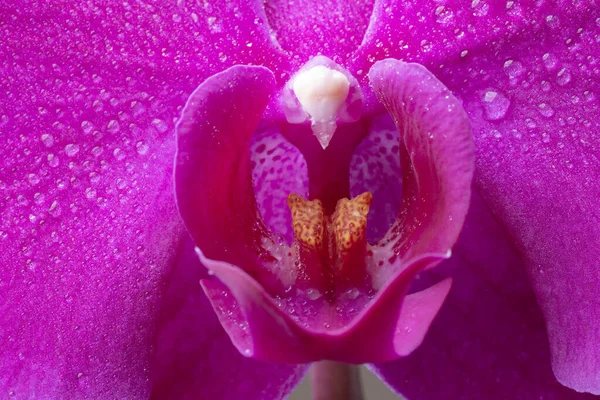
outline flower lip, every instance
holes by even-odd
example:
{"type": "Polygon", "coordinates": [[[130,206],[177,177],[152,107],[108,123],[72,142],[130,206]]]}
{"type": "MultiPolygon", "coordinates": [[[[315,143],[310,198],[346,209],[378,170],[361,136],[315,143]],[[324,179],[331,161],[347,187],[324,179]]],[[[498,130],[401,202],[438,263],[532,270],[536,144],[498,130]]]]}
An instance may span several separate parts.
{"type": "Polygon", "coordinates": [[[422,341],[429,326],[449,291],[452,279],[447,279],[421,292],[403,297],[411,282],[424,265],[438,263],[446,258],[448,254],[424,254],[411,261],[406,269],[401,271],[382,288],[368,305],[348,324],[339,329],[309,328],[301,326],[275,304],[272,297],[251,277],[236,266],[229,263],[206,258],[201,250],[196,249],[200,260],[224,285],[211,280],[202,280],[201,285],[233,343],[242,354],[267,361],[293,363],[303,363],[326,359],[351,363],[386,362],[411,353],[422,341]],[[419,318],[404,313],[395,318],[391,318],[395,310],[400,309],[403,301],[411,304],[415,300],[427,303],[426,307],[411,311],[419,314],[419,318]],[[238,310],[232,313],[223,309],[225,304],[231,309],[238,310]]]}

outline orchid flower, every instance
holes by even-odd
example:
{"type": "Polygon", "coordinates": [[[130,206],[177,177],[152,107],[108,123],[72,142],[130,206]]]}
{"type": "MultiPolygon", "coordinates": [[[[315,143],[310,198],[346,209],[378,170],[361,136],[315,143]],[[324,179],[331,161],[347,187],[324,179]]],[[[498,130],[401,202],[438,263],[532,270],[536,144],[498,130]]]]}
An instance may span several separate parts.
{"type": "Polygon", "coordinates": [[[600,394],[600,238],[599,141],[600,11],[594,0],[552,1],[251,0],[32,2],[20,0],[0,6],[0,128],[3,154],[0,169],[0,268],[0,397],[69,399],[140,398],[280,399],[288,395],[314,361],[326,359],[365,364],[395,390],[410,399],[519,398],[578,399],[600,394]]]}

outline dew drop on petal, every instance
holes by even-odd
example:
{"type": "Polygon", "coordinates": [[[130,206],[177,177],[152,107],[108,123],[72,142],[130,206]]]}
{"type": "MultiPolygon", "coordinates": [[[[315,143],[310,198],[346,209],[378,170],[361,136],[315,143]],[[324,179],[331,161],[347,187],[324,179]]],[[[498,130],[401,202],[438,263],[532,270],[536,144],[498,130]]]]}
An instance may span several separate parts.
{"type": "Polygon", "coordinates": [[[66,152],[67,156],[72,157],[76,155],[79,151],[79,146],[76,144],[67,144],[65,147],[65,154],[66,152]]]}
{"type": "Polygon", "coordinates": [[[54,143],[54,139],[52,135],[50,134],[42,134],[41,136],[41,140],[46,147],[51,147],[54,143]]]}
{"type": "Polygon", "coordinates": [[[571,80],[571,75],[569,71],[565,68],[562,68],[557,74],[556,82],[561,86],[564,86],[568,84],[571,80]]]}
{"type": "Polygon", "coordinates": [[[505,117],[510,106],[510,100],[506,98],[506,96],[500,92],[494,89],[488,89],[482,96],[482,101],[484,108],[485,118],[492,121],[499,120],[505,117]]]}
{"type": "Polygon", "coordinates": [[[555,113],[552,107],[545,103],[540,103],[538,106],[538,110],[541,115],[548,118],[552,117],[555,113]]]}
{"type": "Polygon", "coordinates": [[[308,288],[306,292],[307,298],[310,300],[316,300],[322,296],[322,294],[317,290],[312,288],[308,288]]]}

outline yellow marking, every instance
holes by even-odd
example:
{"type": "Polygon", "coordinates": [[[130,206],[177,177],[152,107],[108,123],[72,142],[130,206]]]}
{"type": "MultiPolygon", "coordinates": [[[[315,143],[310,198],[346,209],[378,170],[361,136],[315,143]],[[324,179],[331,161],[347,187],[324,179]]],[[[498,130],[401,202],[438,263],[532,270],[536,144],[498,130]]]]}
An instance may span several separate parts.
{"type": "Polygon", "coordinates": [[[325,224],[325,215],[323,205],[320,200],[315,200],[309,201],[296,194],[290,194],[287,199],[287,203],[291,211],[295,239],[300,243],[312,249],[319,249],[323,248],[325,224]]]}
{"type": "Polygon", "coordinates": [[[365,239],[365,235],[367,222],[367,217],[373,197],[370,192],[365,192],[351,200],[345,199],[340,199],[337,204],[335,211],[332,217],[333,231],[337,252],[338,259],[343,258],[352,248],[352,247],[365,239]]]}

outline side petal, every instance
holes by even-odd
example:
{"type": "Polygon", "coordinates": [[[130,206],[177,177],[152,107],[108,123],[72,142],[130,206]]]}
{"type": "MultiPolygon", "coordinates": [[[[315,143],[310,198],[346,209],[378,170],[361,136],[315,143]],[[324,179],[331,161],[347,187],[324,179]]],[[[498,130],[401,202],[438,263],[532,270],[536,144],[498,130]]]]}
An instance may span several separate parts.
{"type": "Polygon", "coordinates": [[[402,178],[402,200],[396,220],[386,235],[373,249],[383,276],[402,267],[402,262],[422,253],[446,253],[451,249],[458,236],[468,208],[474,165],[474,145],[467,116],[459,102],[440,81],[421,65],[404,63],[398,60],[389,59],[377,62],[369,72],[369,78],[375,94],[388,111],[400,133],[399,154],[402,178]]]}
{"type": "MultiPolygon", "coordinates": [[[[276,400],[285,398],[294,387],[302,378],[308,366],[268,363],[244,357],[233,345],[217,319],[210,304],[200,288],[200,279],[207,278],[206,270],[200,263],[193,249],[193,245],[189,239],[184,246],[177,263],[170,275],[160,319],[153,373],[153,387],[151,399],[179,399],[192,398],[222,400],[236,399],[261,400],[276,400]]],[[[223,312],[231,313],[236,309],[229,309],[223,312]]]]}
{"type": "Polygon", "coordinates": [[[597,6],[591,6],[583,18],[573,18],[570,11],[554,9],[547,17],[539,18],[536,39],[529,42],[507,44],[496,53],[474,52],[471,58],[448,66],[439,73],[440,78],[461,97],[472,122],[476,142],[478,175],[476,186],[496,217],[502,221],[522,255],[547,325],[554,371],[560,382],[577,390],[600,394],[600,316],[600,264],[598,256],[600,241],[600,163],[598,150],[600,146],[600,109],[598,83],[600,72],[597,66],[600,49],[598,20],[600,11],[597,6]]]}
{"type": "Polygon", "coordinates": [[[210,258],[226,261],[242,267],[265,285],[270,280],[276,285],[276,281],[262,265],[263,241],[270,236],[260,217],[252,183],[252,168],[249,151],[251,139],[257,128],[271,94],[275,88],[275,81],[272,73],[263,67],[235,66],[210,78],[197,88],[188,100],[177,127],[177,151],[175,174],[177,203],[182,218],[196,245],[210,258]]]}
{"type": "Polygon", "coordinates": [[[165,278],[176,255],[184,229],[176,210],[172,187],[172,163],[175,151],[172,117],[183,101],[178,94],[161,96],[161,100],[151,101],[146,97],[168,92],[174,88],[138,82],[135,89],[127,88],[123,81],[104,80],[97,84],[91,76],[72,76],[70,80],[58,84],[48,60],[40,60],[47,72],[22,70],[14,75],[0,77],[7,90],[0,99],[3,115],[0,119],[0,183],[2,194],[0,201],[0,337],[0,397],[31,398],[143,398],[149,394],[149,373],[156,319],[165,278]]]}
{"type": "Polygon", "coordinates": [[[448,274],[453,276],[454,284],[449,296],[421,346],[408,356],[393,362],[373,365],[369,367],[394,389],[411,400],[422,400],[435,398],[454,399],[531,399],[535,398],[554,399],[591,399],[597,397],[587,394],[580,394],[559,384],[553,376],[543,320],[520,258],[509,237],[493,217],[478,195],[474,193],[472,205],[452,258],[430,273],[429,279],[436,280],[448,274]]]}

